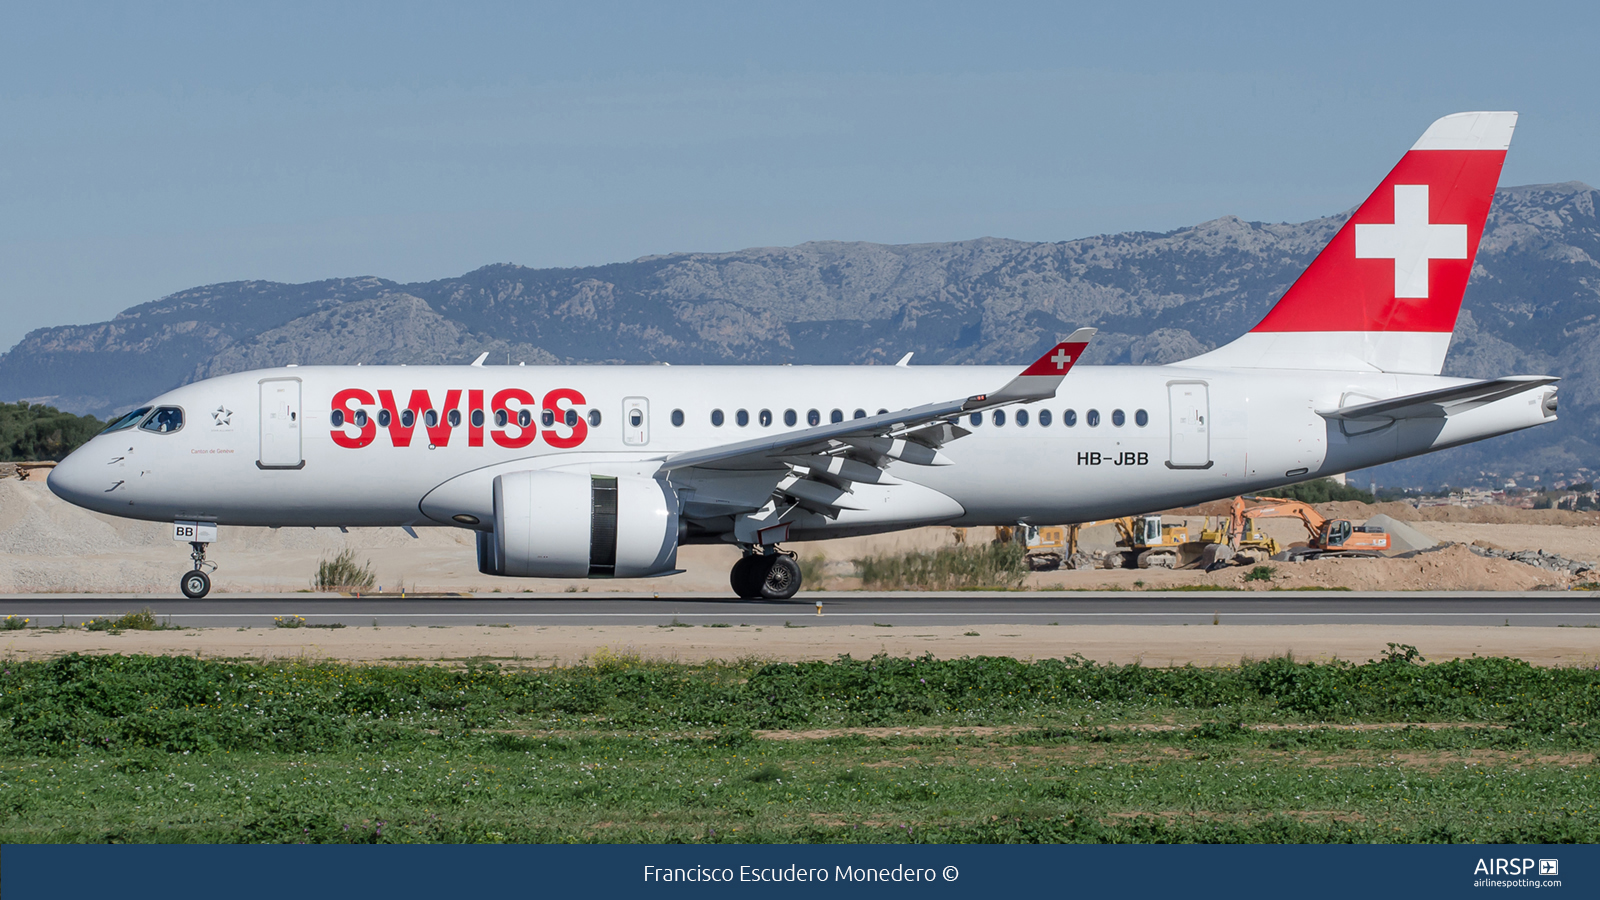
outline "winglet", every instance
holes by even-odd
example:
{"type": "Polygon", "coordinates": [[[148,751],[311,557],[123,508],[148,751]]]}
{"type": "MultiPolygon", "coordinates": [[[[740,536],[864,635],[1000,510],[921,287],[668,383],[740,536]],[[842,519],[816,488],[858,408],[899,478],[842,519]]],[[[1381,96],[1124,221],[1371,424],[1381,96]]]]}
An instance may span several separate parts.
{"type": "Polygon", "coordinates": [[[469,365],[473,367],[482,367],[489,355],[486,350],[473,360],[469,365]]]}
{"type": "Polygon", "coordinates": [[[981,405],[989,406],[1005,403],[1053,398],[1061,382],[1081,356],[1096,332],[1095,328],[1080,328],[1055,346],[997,392],[987,395],[981,405]]]}

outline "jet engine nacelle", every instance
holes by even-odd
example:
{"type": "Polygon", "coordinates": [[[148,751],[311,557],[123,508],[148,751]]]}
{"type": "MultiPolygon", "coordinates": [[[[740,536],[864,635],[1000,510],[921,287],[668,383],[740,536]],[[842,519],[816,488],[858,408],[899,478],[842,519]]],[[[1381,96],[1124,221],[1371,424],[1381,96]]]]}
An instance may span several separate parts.
{"type": "Polygon", "coordinates": [[[497,476],[493,483],[493,533],[478,532],[479,571],[501,576],[579,578],[642,577],[675,572],[679,533],[679,509],[675,494],[659,481],[637,477],[614,477],[571,472],[525,471],[497,476]]]}

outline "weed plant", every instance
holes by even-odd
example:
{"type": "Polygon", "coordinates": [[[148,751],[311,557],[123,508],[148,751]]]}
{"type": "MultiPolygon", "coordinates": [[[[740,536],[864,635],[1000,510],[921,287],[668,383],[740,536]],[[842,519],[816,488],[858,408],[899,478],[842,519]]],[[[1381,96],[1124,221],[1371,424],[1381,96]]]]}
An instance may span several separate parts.
{"type": "Polygon", "coordinates": [[[1259,581],[1270,582],[1275,574],[1275,567],[1264,565],[1257,565],[1248,572],[1244,577],[1244,581],[1249,582],[1259,581]]]}
{"type": "Polygon", "coordinates": [[[332,559],[323,559],[319,564],[317,573],[313,580],[313,588],[324,591],[343,591],[370,590],[375,583],[376,579],[369,560],[358,564],[353,550],[345,549],[332,559]]]}
{"type": "Polygon", "coordinates": [[[26,629],[29,625],[30,619],[18,616],[9,615],[0,620],[0,631],[10,631],[26,629]]]}
{"type": "Polygon", "coordinates": [[[805,590],[824,590],[824,585],[826,562],[826,556],[820,552],[815,555],[802,556],[798,558],[802,580],[802,585],[805,590]]]}
{"type": "Polygon", "coordinates": [[[1012,588],[1019,587],[1030,571],[1025,560],[1026,549],[1019,543],[990,543],[952,546],[929,551],[914,551],[893,555],[874,555],[856,559],[855,563],[865,588],[881,590],[946,590],[1012,588]]]}
{"type": "Polygon", "coordinates": [[[85,622],[83,627],[90,631],[105,631],[110,632],[130,630],[169,630],[175,627],[158,623],[152,611],[148,607],[140,611],[127,613],[117,618],[96,617],[85,622]]]}

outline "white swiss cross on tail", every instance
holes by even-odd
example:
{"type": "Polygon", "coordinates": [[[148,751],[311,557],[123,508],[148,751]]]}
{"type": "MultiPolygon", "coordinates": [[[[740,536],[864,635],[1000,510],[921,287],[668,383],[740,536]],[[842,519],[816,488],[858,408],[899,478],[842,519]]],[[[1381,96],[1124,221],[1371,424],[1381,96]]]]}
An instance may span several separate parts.
{"type": "Polygon", "coordinates": [[[1468,255],[1468,227],[1464,224],[1434,224],[1429,222],[1429,186],[1425,184],[1398,184],[1393,186],[1394,224],[1355,224],[1355,258],[1385,258],[1394,260],[1394,295],[1398,298],[1427,298],[1429,294],[1429,262],[1433,259],[1466,259],[1468,255]]]}

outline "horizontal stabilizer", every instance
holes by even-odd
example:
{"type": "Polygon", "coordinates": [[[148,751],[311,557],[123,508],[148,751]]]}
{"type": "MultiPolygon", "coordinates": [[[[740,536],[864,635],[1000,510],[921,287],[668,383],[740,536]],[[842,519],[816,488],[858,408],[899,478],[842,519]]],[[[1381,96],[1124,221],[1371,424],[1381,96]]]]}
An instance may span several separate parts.
{"type": "Polygon", "coordinates": [[[1559,378],[1548,376],[1510,376],[1496,379],[1475,382],[1383,400],[1329,410],[1316,410],[1317,414],[1325,418],[1350,421],[1361,420],[1420,418],[1441,418],[1556,382],[1559,378]]]}

